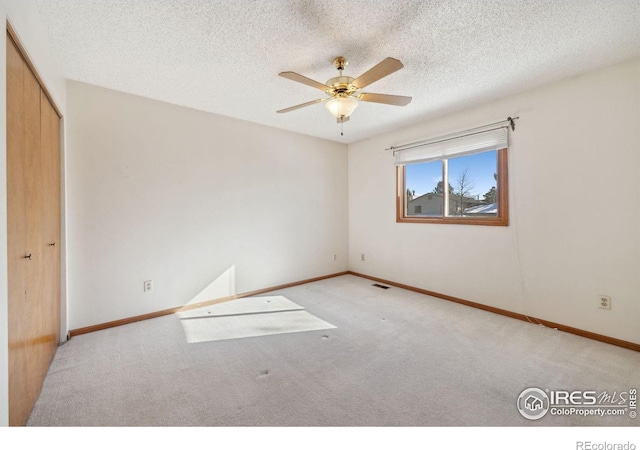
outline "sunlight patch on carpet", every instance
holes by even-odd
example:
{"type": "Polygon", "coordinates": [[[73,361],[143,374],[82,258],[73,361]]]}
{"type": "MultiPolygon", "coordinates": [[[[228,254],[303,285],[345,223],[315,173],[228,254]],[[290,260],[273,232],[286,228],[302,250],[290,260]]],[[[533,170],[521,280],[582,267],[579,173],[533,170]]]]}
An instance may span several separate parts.
{"type": "Polygon", "coordinates": [[[316,317],[300,306],[283,296],[269,296],[265,297],[248,297],[210,306],[178,313],[188,343],[195,343],[300,332],[337,328],[335,326],[316,317]]]}
{"type": "Polygon", "coordinates": [[[252,297],[241,298],[222,303],[185,311],[178,313],[178,315],[181,319],[186,318],[199,318],[224,316],[280,311],[299,310],[305,309],[282,295],[276,296],[252,297]]]}

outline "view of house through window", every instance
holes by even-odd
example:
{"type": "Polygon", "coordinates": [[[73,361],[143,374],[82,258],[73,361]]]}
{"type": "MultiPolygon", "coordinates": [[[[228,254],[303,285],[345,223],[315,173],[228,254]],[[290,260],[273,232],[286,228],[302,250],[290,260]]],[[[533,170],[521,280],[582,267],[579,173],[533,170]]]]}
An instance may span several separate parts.
{"type": "Polygon", "coordinates": [[[399,166],[399,188],[404,193],[403,198],[398,195],[399,207],[399,221],[417,222],[464,223],[490,225],[506,225],[506,202],[500,202],[500,195],[506,196],[506,187],[501,185],[501,179],[506,186],[506,172],[501,175],[500,170],[506,171],[506,149],[488,151],[399,166]]]}
{"type": "Polygon", "coordinates": [[[406,204],[406,216],[440,217],[444,216],[455,217],[477,216],[492,217],[497,217],[497,154],[496,150],[469,155],[451,158],[445,160],[407,165],[405,169],[405,183],[407,195],[406,204]],[[444,189],[446,179],[448,188],[444,189]],[[443,207],[448,203],[448,208],[443,207]]]}

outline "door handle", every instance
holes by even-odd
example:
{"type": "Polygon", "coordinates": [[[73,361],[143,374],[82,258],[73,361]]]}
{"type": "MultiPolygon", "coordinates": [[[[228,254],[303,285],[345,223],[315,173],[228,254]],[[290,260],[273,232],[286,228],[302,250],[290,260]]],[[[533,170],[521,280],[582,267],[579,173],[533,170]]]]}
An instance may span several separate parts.
{"type": "Polygon", "coordinates": [[[47,245],[51,246],[55,246],[57,244],[54,242],[47,245]]]}
{"type": "Polygon", "coordinates": [[[32,259],[32,254],[30,253],[28,254],[26,254],[23,258],[30,260],[32,259]]]}

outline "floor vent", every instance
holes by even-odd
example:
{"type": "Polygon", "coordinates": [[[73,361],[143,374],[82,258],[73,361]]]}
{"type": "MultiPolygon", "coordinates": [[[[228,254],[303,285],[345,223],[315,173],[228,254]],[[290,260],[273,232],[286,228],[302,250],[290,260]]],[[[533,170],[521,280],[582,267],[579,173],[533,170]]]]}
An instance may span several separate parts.
{"type": "Polygon", "coordinates": [[[372,286],[377,287],[383,289],[389,289],[389,286],[385,286],[380,284],[374,283],[376,284],[372,284],[372,286]]]}

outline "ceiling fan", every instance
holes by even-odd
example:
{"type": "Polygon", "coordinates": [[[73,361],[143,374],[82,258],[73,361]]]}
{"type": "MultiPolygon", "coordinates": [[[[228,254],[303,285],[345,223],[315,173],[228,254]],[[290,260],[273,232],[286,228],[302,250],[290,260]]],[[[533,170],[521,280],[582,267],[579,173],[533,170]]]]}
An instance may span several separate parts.
{"type": "Polygon", "coordinates": [[[358,101],[379,103],[400,106],[405,106],[411,102],[412,97],[372,93],[358,93],[361,89],[405,67],[399,60],[388,57],[355,79],[349,76],[344,76],[343,72],[348,62],[343,56],[333,59],[333,64],[340,74],[338,77],[331,78],[324,84],[313,80],[294,72],[281,72],[279,76],[316,88],[325,92],[329,97],[314,100],[277,111],[277,113],[285,113],[318,103],[326,102],[326,107],[337,119],[337,123],[343,123],[349,120],[349,117],[358,105],[358,101]]]}

